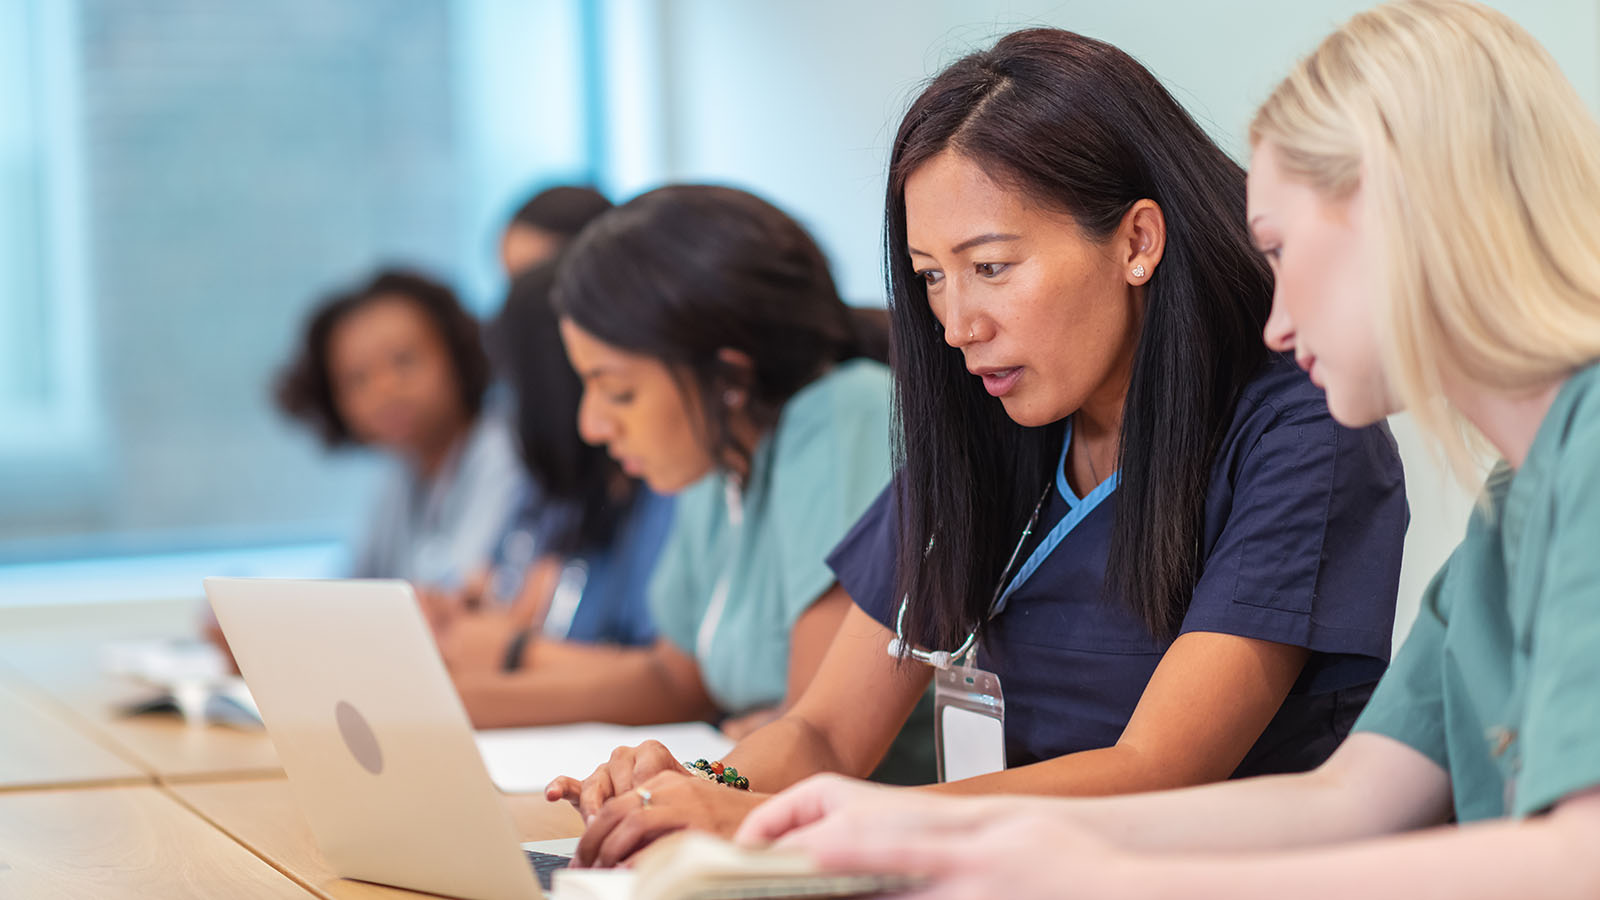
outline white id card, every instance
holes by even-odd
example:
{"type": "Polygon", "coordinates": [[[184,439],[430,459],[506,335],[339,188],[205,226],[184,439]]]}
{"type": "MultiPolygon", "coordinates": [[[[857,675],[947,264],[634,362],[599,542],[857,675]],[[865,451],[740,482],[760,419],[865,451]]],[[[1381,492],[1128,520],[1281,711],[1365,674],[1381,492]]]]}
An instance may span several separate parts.
{"type": "Polygon", "coordinates": [[[998,675],[969,666],[956,666],[937,671],[935,681],[935,731],[939,781],[943,783],[995,772],[1005,769],[1004,702],[998,675]]]}

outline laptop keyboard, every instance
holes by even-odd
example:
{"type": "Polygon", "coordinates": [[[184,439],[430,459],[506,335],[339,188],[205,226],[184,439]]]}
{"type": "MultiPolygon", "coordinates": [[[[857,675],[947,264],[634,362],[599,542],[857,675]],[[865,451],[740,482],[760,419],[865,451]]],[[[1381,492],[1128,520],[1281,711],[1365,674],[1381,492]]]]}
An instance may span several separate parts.
{"type": "MultiPolygon", "coordinates": [[[[753,882],[734,885],[707,885],[692,894],[695,900],[748,900],[765,897],[799,900],[803,898],[847,898],[909,891],[924,885],[923,880],[912,876],[838,876],[819,875],[805,879],[786,879],[764,885],[753,882]]],[[[548,892],[553,890],[553,873],[570,865],[571,857],[528,850],[523,850],[535,871],[542,889],[548,892]]]]}
{"type": "Polygon", "coordinates": [[[523,850],[534,869],[542,889],[549,892],[552,888],[553,873],[557,870],[568,867],[571,861],[570,857],[529,850],[523,850]]]}

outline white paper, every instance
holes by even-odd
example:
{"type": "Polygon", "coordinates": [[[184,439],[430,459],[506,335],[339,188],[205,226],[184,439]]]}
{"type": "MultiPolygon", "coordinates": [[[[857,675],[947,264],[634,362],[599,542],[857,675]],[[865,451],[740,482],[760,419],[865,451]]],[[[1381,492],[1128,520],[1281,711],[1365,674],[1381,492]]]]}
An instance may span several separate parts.
{"type": "Polygon", "coordinates": [[[581,780],[591,774],[619,746],[634,746],[652,738],[666,745],[679,760],[718,759],[730,751],[734,743],[710,725],[699,722],[632,727],[597,723],[477,731],[477,742],[492,781],[505,793],[540,793],[556,776],[567,775],[581,780]]]}
{"type": "Polygon", "coordinates": [[[111,642],[102,647],[102,668],[111,674],[143,681],[155,686],[169,688],[193,684],[210,685],[224,680],[230,674],[221,652],[211,644],[197,640],[143,640],[111,642]]]}

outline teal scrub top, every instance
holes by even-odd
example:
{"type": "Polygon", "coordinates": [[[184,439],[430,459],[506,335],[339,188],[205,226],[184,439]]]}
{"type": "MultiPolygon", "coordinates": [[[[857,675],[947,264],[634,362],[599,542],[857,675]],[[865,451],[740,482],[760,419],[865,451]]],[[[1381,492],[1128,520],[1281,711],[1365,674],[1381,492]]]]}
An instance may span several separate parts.
{"type": "Polygon", "coordinates": [[[844,361],[794,395],[783,408],[777,425],[755,450],[748,482],[742,493],[727,473],[717,470],[679,494],[676,521],[650,585],[650,608],[662,636],[696,659],[710,697],[730,716],[780,703],[786,693],[790,633],[799,616],[836,582],[825,558],[890,478],[891,379],[887,367],[872,360],[844,361]]]}
{"type": "Polygon", "coordinates": [[[1600,785],[1600,365],[1591,365],[1568,379],[1545,417],[1522,467],[1514,471],[1502,462],[1488,478],[1485,500],[1471,516],[1466,536],[1426,591],[1419,617],[1354,730],[1387,735],[1425,754],[1449,773],[1459,822],[1536,814],[1579,791],[1600,785]]]}

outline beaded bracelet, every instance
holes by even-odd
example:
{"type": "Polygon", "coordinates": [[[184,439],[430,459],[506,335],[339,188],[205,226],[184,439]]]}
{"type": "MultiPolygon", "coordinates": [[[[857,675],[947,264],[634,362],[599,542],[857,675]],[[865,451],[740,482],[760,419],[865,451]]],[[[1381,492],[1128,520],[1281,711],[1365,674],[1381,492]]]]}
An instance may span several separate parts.
{"type": "Polygon", "coordinates": [[[740,790],[749,790],[750,783],[747,777],[740,775],[735,768],[727,767],[720,761],[710,762],[704,759],[698,759],[691,763],[686,761],[682,763],[689,772],[703,779],[728,786],[740,790]]]}

